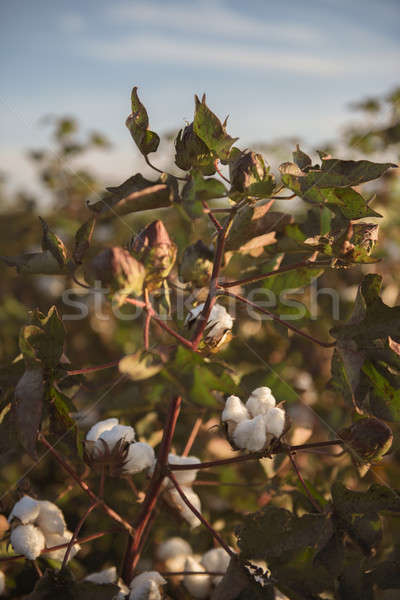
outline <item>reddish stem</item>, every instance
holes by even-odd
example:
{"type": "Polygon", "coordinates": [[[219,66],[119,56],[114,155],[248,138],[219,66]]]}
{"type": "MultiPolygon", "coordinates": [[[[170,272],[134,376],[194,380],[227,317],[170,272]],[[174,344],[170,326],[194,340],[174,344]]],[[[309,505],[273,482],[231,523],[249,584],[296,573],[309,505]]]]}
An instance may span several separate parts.
{"type": "Polygon", "coordinates": [[[206,200],[201,200],[203,205],[204,211],[209,217],[211,221],[214,225],[217,231],[223,230],[222,229],[222,227],[220,223],[214,215],[207,203],[206,200]]]}
{"type": "Polygon", "coordinates": [[[226,177],[224,175],[221,171],[219,167],[219,159],[216,159],[214,162],[214,166],[217,172],[223,180],[229,184],[229,185],[231,184],[230,180],[226,177]]]}
{"type": "Polygon", "coordinates": [[[171,471],[168,474],[168,476],[171,480],[183,501],[208,530],[214,538],[225,550],[231,558],[236,557],[236,553],[227,545],[221,537],[210,524],[200,512],[195,508],[189,500],[184,493],[175,477],[171,471]]]}
{"type": "Polygon", "coordinates": [[[187,441],[184,449],[182,453],[182,456],[186,456],[188,455],[197,436],[203,422],[202,417],[198,417],[195,422],[193,426],[192,430],[187,441]]]}
{"type": "Polygon", "coordinates": [[[81,368],[83,369],[71,370],[67,371],[66,375],[69,376],[89,373],[103,370],[111,368],[118,366],[120,360],[116,360],[105,364],[91,367],[81,368]]]}

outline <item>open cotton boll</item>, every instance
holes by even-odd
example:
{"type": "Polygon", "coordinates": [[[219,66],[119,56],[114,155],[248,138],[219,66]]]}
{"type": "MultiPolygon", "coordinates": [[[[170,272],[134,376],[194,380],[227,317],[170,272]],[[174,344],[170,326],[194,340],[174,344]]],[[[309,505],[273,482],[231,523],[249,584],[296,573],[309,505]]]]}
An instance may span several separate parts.
{"type": "MultiPolygon", "coordinates": [[[[52,533],[45,535],[45,542],[46,548],[50,548],[56,546],[69,543],[73,534],[70,530],[66,530],[61,535],[57,533],[52,533]]],[[[45,554],[46,556],[55,560],[63,561],[67,547],[64,547],[45,554]]],[[[81,546],[78,544],[74,544],[71,549],[68,560],[70,560],[81,550],[81,546]]]]}
{"type": "Polygon", "coordinates": [[[35,521],[39,514],[40,506],[38,501],[32,498],[28,495],[24,495],[20,500],[16,502],[8,518],[8,521],[11,522],[13,518],[18,518],[24,525],[35,521]]]}
{"type": "Polygon", "coordinates": [[[227,398],[224,409],[221,416],[221,419],[223,422],[232,421],[235,423],[239,423],[245,419],[249,419],[250,417],[249,413],[246,407],[242,402],[239,397],[232,395],[227,398]]]}
{"type": "Polygon", "coordinates": [[[2,595],[4,594],[6,585],[5,584],[5,576],[3,572],[1,570],[0,573],[0,595],[2,595]]]}
{"type": "Polygon", "coordinates": [[[100,434],[98,441],[102,440],[107,443],[107,445],[110,451],[114,448],[117,443],[121,442],[125,442],[129,443],[133,442],[135,438],[135,434],[134,430],[131,426],[127,426],[116,424],[112,428],[105,431],[100,434]]]}
{"type": "MultiPolygon", "coordinates": [[[[182,518],[189,524],[192,529],[202,524],[200,520],[192,511],[183,500],[177,490],[174,488],[168,491],[166,498],[167,501],[178,510],[182,518]]],[[[189,501],[199,513],[201,511],[201,502],[199,496],[189,487],[182,486],[181,489],[189,501]]]]}
{"type": "Polygon", "coordinates": [[[112,566],[101,571],[92,573],[85,577],[84,581],[87,581],[99,584],[107,584],[116,582],[117,578],[117,571],[115,566],[112,566]]]}
{"type": "Polygon", "coordinates": [[[115,426],[119,424],[118,418],[110,418],[105,420],[97,422],[96,424],[92,426],[86,435],[86,440],[96,442],[100,435],[104,432],[111,429],[115,426]]]}
{"type": "Polygon", "coordinates": [[[261,451],[265,445],[267,440],[266,435],[266,427],[263,415],[259,415],[252,419],[247,419],[240,422],[237,426],[233,434],[233,439],[237,447],[251,451],[261,451]]]}
{"type": "Polygon", "coordinates": [[[155,462],[155,456],[154,449],[148,444],[144,442],[137,442],[129,445],[127,456],[122,470],[126,473],[133,474],[137,473],[147,468],[152,468],[155,462]]]}
{"type": "MultiPolygon", "coordinates": [[[[189,574],[184,576],[183,583],[186,588],[193,598],[200,599],[204,599],[209,597],[211,590],[211,579],[210,575],[201,575],[189,574]]],[[[190,556],[185,560],[184,571],[193,571],[199,574],[207,570],[196,560],[190,556]]]]}
{"type": "Polygon", "coordinates": [[[252,417],[257,417],[255,416],[266,414],[270,408],[275,407],[276,402],[274,397],[271,392],[270,388],[266,387],[261,387],[254,390],[247,401],[246,406],[252,417]]]}
{"type": "Polygon", "coordinates": [[[45,501],[38,501],[39,507],[39,513],[35,523],[42,531],[45,535],[48,534],[54,533],[62,535],[66,528],[64,516],[60,508],[55,504],[49,501],[43,500],[45,501]]]}
{"type": "Polygon", "coordinates": [[[159,588],[167,583],[165,579],[156,571],[146,571],[135,577],[133,579],[130,584],[130,590],[129,600],[161,600],[162,596],[159,588]]]}
{"type": "MultiPolygon", "coordinates": [[[[197,474],[197,469],[180,470],[173,471],[175,477],[177,481],[180,485],[187,486],[191,484],[195,481],[197,474]]],[[[174,465],[194,465],[201,462],[198,458],[194,456],[178,456],[171,453],[168,456],[168,460],[169,464],[174,465]]]]}
{"type": "Polygon", "coordinates": [[[278,407],[272,407],[264,417],[265,424],[267,432],[278,438],[282,435],[285,425],[285,411],[278,407]]]}
{"type": "MultiPolygon", "coordinates": [[[[222,548],[214,548],[205,553],[201,558],[201,562],[204,567],[206,571],[210,571],[225,572],[229,566],[230,558],[229,554],[222,548]]],[[[213,576],[212,579],[213,583],[216,585],[221,581],[223,576],[213,576]]]]}
{"type": "Polygon", "coordinates": [[[227,311],[224,306],[215,303],[210,313],[207,323],[207,335],[214,337],[218,337],[228,330],[232,329],[233,325],[233,320],[227,311]]]}
{"type": "Polygon", "coordinates": [[[40,554],[45,547],[45,538],[40,529],[31,524],[17,526],[17,527],[12,530],[10,540],[13,548],[16,554],[22,554],[30,560],[35,560],[40,554]]]}
{"type": "Polygon", "coordinates": [[[173,537],[160,544],[157,550],[157,558],[162,561],[165,561],[171,558],[182,555],[188,555],[192,554],[192,549],[190,545],[187,541],[182,538],[178,537],[173,537]]]}

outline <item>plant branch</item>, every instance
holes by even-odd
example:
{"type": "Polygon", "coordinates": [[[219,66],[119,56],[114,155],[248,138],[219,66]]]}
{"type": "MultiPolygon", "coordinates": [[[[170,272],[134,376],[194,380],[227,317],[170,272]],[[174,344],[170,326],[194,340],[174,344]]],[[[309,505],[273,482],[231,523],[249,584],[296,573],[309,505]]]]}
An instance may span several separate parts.
{"type": "Polygon", "coordinates": [[[263,280],[271,276],[290,271],[295,270],[302,268],[325,268],[329,266],[325,264],[320,264],[307,260],[291,265],[284,266],[270,272],[262,274],[247,277],[243,279],[234,281],[226,282],[219,283],[219,287],[226,288],[234,287],[263,280]]]}
{"type": "Polygon", "coordinates": [[[74,370],[70,370],[66,372],[66,376],[70,376],[89,373],[103,370],[111,368],[118,366],[119,362],[119,360],[117,360],[101,365],[74,370]]]}
{"type": "Polygon", "coordinates": [[[150,161],[147,155],[144,156],[146,164],[149,166],[154,170],[159,173],[161,174],[165,174],[164,173],[181,181],[187,181],[187,180],[186,176],[185,178],[179,176],[173,175],[171,175],[153,165],[150,161]]]}
{"type": "Polygon", "coordinates": [[[293,467],[302,486],[308,498],[313,506],[316,510],[318,512],[322,512],[322,510],[318,503],[316,502],[308,488],[302,476],[298,466],[294,458],[293,454],[289,450],[288,455],[290,460],[293,467]]]}
{"type": "Polygon", "coordinates": [[[289,323],[281,319],[273,313],[265,309],[260,307],[255,303],[250,301],[244,297],[238,294],[221,290],[220,294],[235,298],[239,301],[250,306],[259,312],[265,314],[269,316],[274,320],[299,335],[323,347],[329,348],[336,346],[336,341],[332,342],[324,342],[307,333],[300,330],[295,327],[289,323]]]}
{"type": "Polygon", "coordinates": [[[221,171],[219,167],[219,159],[216,159],[214,162],[214,166],[217,172],[224,181],[230,185],[232,185],[231,184],[230,180],[226,177],[224,175],[221,171]]]}
{"type": "Polygon", "coordinates": [[[189,453],[196,438],[203,423],[202,417],[198,417],[195,422],[193,426],[192,430],[187,441],[184,449],[182,453],[182,456],[187,456],[189,453]]]}
{"type": "Polygon", "coordinates": [[[220,223],[216,217],[214,216],[213,212],[209,207],[205,199],[201,200],[204,210],[204,211],[209,217],[211,221],[214,225],[217,231],[223,230],[222,229],[222,227],[220,223]]]}

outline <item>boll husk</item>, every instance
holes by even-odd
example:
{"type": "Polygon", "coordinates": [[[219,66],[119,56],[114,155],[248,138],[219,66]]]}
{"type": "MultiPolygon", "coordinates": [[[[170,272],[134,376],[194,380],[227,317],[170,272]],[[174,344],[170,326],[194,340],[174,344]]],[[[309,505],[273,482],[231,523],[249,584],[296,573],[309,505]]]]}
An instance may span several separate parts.
{"type": "Polygon", "coordinates": [[[270,168],[267,167],[261,154],[250,152],[242,152],[230,165],[231,196],[235,200],[241,198],[243,194],[251,196],[266,197],[272,193],[274,186],[274,180],[270,172],[270,168]]]}
{"type": "Polygon", "coordinates": [[[208,147],[194,131],[193,123],[186,126],[183,130],[180,130],[175,140],[175,163],[180,169],[189,171],[193,167],[197,169],[204,175],[213,175],[216,170],[214,162],[217,155],[210,151],[208,147]]]}
{"type": "MultiPolygon", "coordinates": [[[[212,587],[211,576],[207,574],[203,575],[188,574],[183,577],[183,584],[191,595],[192,598],[199,599],[205,599],[209,597],[212,587]]],[[[193,571],[199,573],[206,571],[206,569],[193,557],[190,556],[186,559],[184,567],[185,571],[193,571]]]]}
{"type": "Polygon", "coordinates": [[[12,529],[10,540],[15,553],[24,555],[28,560],[35,560],[41,553],[45,546],[45,539],[44,535],[40,529],[32,524],[28,524],[24,525],[20,525],[12,529]]]}
{"type": "Polygon", "coordinates": [[[388,425],[382,421],[374,417],[363,418],[355,422],[351,426],[340,431],[338,436],[346,442],[345,448],[350,451],[354,463],[358,470],[361,477],[365,475],[369,469],[371,463],[380,461],[386,453],[390,450],[393,439],[393,435],[392,431],[388,425]]]}
{"type": "Polygon", "coordinates": [[[194,245],[187,246],[183,254],[180,266],[180,277],[183,282],[191,282],[195,288],[200,288],[206,286],[210,280],[213,267],[213,251],[200,240],[198,240],[194,245]]]}
{"type": "Polygon", "coordinates": [[[100,470],[107,469],[108,474],[115,476],[119,476],[123,470],[131,444],[135,438],[135,432],[133,428],[129,426],[120,425],[118,419],[112,418],[97,423],[91,427],[87,434],[84,444],[84,454],[86,462],[93,468],[100,470]]]}

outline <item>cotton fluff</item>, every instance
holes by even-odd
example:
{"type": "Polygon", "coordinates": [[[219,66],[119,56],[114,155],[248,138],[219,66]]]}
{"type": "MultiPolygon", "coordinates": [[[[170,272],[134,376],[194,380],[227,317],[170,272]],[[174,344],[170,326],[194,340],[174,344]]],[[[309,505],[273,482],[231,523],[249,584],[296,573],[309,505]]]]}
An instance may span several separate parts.
{"type": "MultiPolygon", "coordinates": [[[[68,544],[72,537],[73,533],[69,530],[65,530],[62,534],[54,533],[49,533],[45,535],[45,542],[46,548],[50,548],[64,544],[68,544]]],[[[67,547],[65,546],[64,548],[60,548],[56,550],[46,553],[46,556],[55,560],[62,562],[66,553],[67,547]]],[[[70,560],[80,551],[81,547],[79,544],[74,544],[71,549],[69,555],[68,560],[70,560]]]]}
{"type": "Polygon", "coordinates": [[[8,521],[11,522],[13,518],[18,518],[23,525],[33,522],[37,518],[39,514],[40,508],[39,502],[27,495],[25,495],[15,504],[8,518],[8,521]]]}
{"type": "Polygon", "coordinates": [[[117,579],[117,571],[115,566],[113,566],[91,574],[87,575],[84,580],[94,583],[101,584],[107,584],[114,583],[117,579]]]}
{"type": "Polygon", "coordinates": [[[160,544],[157,550],[157,558],[165,563],[166,569],[169,571],[174,572],[183,571],[186,557],[192,554],[192,549],[186,540],[179,537],[173,537],[160,544]]]}
{"type": "Polygon", "coordinates": [[[119,425],[119,424],[114,426],[110,429],[105,431],[100,435],[98,439],[106,442],[109,449],[112,450],[116,444],[123,441],[129,443],[133,442],[135,437],[135,433],[133,428],[129,426],[119,425]]]}
{"type": "MultiPolygon", "coordinates": [[[[193,528],[198,527],[201,523],[200,519],[196,516],[183,500],[176,488],[168,490],[166,497],[167,502],[168,502],[178,510],[182,518],[193,528]]],[[[201,511],[201,502],[199,496],[189,487],[181,486],[182,491],[189,501],[200,514],[201,511]]]]}
{"type": "Polygon", "coordinates": [[[18,554],[22,554],[30,560],[35,560],[40,554],[45,547],[45,537],[40,529],[31,524],[19,525],[12,530],[10,540],[14,551],[18,554]]]}
{"type": "MultiPolygon", "coordinates": [[[[195,480],[198,472],[196,469],[188,469],[186,470],[177,470],[173,472],[176,479],[179,484],[184,486],[188,486],[192,484],[195,480]]],[[[168,463],[171,465],[194,465],[201,462],[198,458],[194,456],[178,456],[174,454],[170,453],[168,456],[168,463]]]]}
{"type": "Polygon", "coordinates": [[[155,462],[155,456],[154,449],[148,444],[144,442],[136,442],[129,445],[127,456],[123,467],[124,473],[135,474],[147,468],[152,468],[155,462]]]}
{"type": "MultiPolygon", "coordinates": [[[[186,588],[193,598],[200,599],[208,598],[210,594],[212,585],[210,575],[204,575],[186,574],[183,579],[183,583],[186,588]]],[[[207,570],[194,558],[190,556],[185,560],[184,571],[193,571],[197,573],[201,573],[207,570]]]]}
{"type": "Polygon", "coordinates": [[[265,424],[267,432],[277,438],[278,438],[282,435],[285,425],[285,412],[283,409],[276,407],[272,407],[267,413],[264,417],[265,424]]]}
{"type": "MultiPolygon", "coordinates": [[[[226,550],[222,548],[213,548],[204,554],[201,559],[201,562],[204,567],[206,571],[226,572],[230,561],[230,557],[226,550]]],[[[213,576],[212,579],[214,585],[217,585],[221,581],[223,576],[213,576]]]]}
{"type": "Polygon", "coordinates": [[[276,402],[274,397],[269,387],[261,387],[254,390],[253,391],[250,396],[246,403],[246,406],[252,417],[255,417],[261,414],[262,415],[266,414],[270,408],[275,407],[276,402]]]}
{"type": "Polygon", "coordinates": [[[129,600],[161,600],[162,596],[160,589],[161,586],[167,584],[166,580],[156,571],[146,571],[135,577],[130,584],[130,591],[129,600]]]}
{"type": "Polygon", "coordinates": [[[46,500],[42,501],[38,501],[39,507],[39,513],[35,523],[42,531],[45,535],[50,534],[57,534],[62,535],[66,528],[64,516],[60,508],[55,504],[49,501],[46,500]]]}
{"type": "Polygon", "coordinates": [[[245,419],[249,419],[250,417],[249,413],[246,407],[242,402],[239,397],[232,395],[227,398],[224,409],[222,413],[221,418],[222,422],[226,422],[231,421],[238,424],[245,419]]]}
{"type": "Polygon", "coordinates": [[[5,576],[3,572],[1,570],[0,573],[0,595],[3,595],[5,591],[6,586],[5,581],[5,576]]]}
{"type": "Polygon", "coordinates": [[[249,450],[250,452],[263,450],[267,440],[265,420],[261,414],[252,419],[245,419],[238,424],[233,433],[233,439],[237,447],[249,450]]]}
{"type": "Polygon", "coordinates": [[[86,440],[95,442],[99,438],[102,433],[111,429],[115,426],[119,424],[118,418],[110,418],[105,420],[97,422],[96,424],[91,427],[86,436],[86,440]]]}
{"type": "MultiPolygon", "coordinates": [[[[215,303],[211,310],[207,321],[206,330],[206,337],[213,337],[217,338],[222,337],[224,333],[233,328],[233,319],[222,305],[215,303]]],[[[205,304],[201,303],[190,311],[186,318],[185,323],[190,326],[197,320],[203,309],[205,304]]]]}

